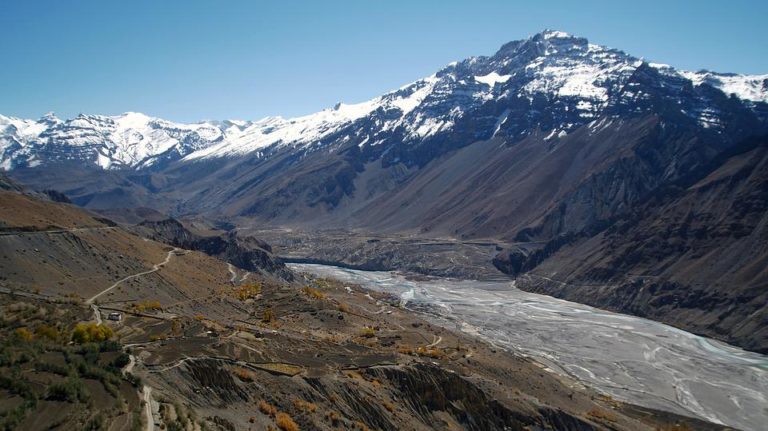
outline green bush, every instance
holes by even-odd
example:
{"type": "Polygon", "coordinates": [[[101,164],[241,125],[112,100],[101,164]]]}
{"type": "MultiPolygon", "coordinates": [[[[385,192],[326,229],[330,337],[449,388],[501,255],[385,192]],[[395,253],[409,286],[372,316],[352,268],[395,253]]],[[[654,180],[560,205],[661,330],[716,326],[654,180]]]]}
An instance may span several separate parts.
{"type": "Polygon", "coordinates": [[[54,400],[72,402],[87,402],[90,398],[90,394],[80,379],[73,377],[69,377],[66,381],[49,386],[47,392],[46,398],[50,400],[54,400]]]}
{"type": "Polygon", "coordinates": [[[101,413],[97,414],[97,415],[87,422],[82,431],[98,431],[106,429],[106,425],[104,417],[101,413]]]}
{"type": "Polygon", "coordinates": [[[116,358],[112,361],[112,366],[113,366],[118,369],[121,369],[126,366],[130,363],[130,358],[128,354],[124,353],[122,353],[116,358]]]}
{"type": "Polygon", "coordinates": [[[0,416],[0,430],[5,431],[12,431],[17,429],[19,424],[24,420],[28,412],[36,406],[36,400],[32,399],[33,400],[25,400],[22,404],[11,410],[4,413],[4,415],[0,416]]]}
{"type": "Polygon", "coordinates": [[[141,378],[131,373],[126,373],[125,378],[133,387],[137,388],[142,387],[142,383],[141,378]]]}

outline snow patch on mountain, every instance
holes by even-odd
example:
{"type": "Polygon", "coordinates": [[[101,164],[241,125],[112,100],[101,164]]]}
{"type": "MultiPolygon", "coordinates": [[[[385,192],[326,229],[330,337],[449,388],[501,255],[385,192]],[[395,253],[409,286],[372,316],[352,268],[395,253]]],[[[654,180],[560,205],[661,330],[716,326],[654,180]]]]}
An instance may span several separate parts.
{"type": "Polygon", "coordinates": [[[654,63],[650,63],[651,66],[659,70],[660,72],[669,76],[678,76],[691,81],[694,86],[700,86],[704,84],[710,85],[721,90],[728,95],[732,94],[741,99],[753,102],[759,102],[768,103],[768,74],[758,75],[733,74],[727,73],[719,73],[708,71],[703,71],[695,72],[676,69],[666,64],[654,63]]]}
{"type": "Polygon", "coordinates": [[[507,81],[511,78],[511,75],[506,75],[502,76],[495,72],[492,72],[488,74],[483,76],[474,76],[474,79],[479,82],[483,83],[492,87],[499,83],[503,83],[507,81]]]}

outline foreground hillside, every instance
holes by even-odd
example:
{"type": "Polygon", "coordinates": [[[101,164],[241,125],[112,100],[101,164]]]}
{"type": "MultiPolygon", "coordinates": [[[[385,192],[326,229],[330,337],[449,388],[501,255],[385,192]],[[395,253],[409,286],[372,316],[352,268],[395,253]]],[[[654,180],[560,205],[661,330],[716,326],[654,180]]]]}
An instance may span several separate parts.
{"type": "Polygon", "coordinates": [[[2,275],[0,286],[2,348],[0,366],[4,377],[0,382],[0,419],[5,429],[155,429],[284,429],[547,429],[568,430],[623,429],[633,430],[674,429],[677,422],[698,429],[718,429],[711,425],[617,402],[548,372],[528,359],[490,348],[482,342],[429,324],[399,307],[398,300],[328,280],[299,275],[295,283],[267,273],[248,272],[197,251],[186,250],[142,238],[74,207],[11,191],[0,191],[2,275]],[[107,320],[108,313],[122,313],[119,321],[107,320]]]}

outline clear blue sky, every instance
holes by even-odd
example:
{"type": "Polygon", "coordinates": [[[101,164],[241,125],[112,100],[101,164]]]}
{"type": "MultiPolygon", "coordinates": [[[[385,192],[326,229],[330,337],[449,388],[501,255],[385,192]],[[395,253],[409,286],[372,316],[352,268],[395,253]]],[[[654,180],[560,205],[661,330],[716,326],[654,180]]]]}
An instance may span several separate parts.
{"type": "Polygon", "coordinates": [[[0,4],[0,113],[34,119],[51,109],[63,118],[83,113],[115,114],[135,110],[177,121],[195,121],[203,119],[256,119],[269,115],[295,116],[310,113],[339,102],[360,102],[430,74],[447,63],[474,55],[490,55],[506,41],[521,39],[547,28],[563,30],[647,59],[693,70],[706,69],[744,73],[768,73],[768,0],[689,1],[550,1],[379,1],[162,1],[77,1],[3,0],[0,4]]]}

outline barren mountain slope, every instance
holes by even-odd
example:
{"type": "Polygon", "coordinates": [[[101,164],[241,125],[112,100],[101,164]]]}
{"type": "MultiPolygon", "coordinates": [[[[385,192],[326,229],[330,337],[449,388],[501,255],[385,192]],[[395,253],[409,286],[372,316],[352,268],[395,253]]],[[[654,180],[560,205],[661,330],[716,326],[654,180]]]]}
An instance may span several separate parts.
{"type": "MultiPolygon", "coordinates": [[[[768,233],[768,152],[765,137],[749,140],[675,185],[661,191],[625,216],[619,218],[608,228],[590,239],[576,239],[552,255],[518,281],[521,287],[607,308],[649,317],[728,341],[756,351],[768,352],[768,233]]],[[[508,251],[498,258],[500,266],[509,265],[508,251]]],[[[537,261],[536,253],[530,253],[523,261],[537,261]]]]}

